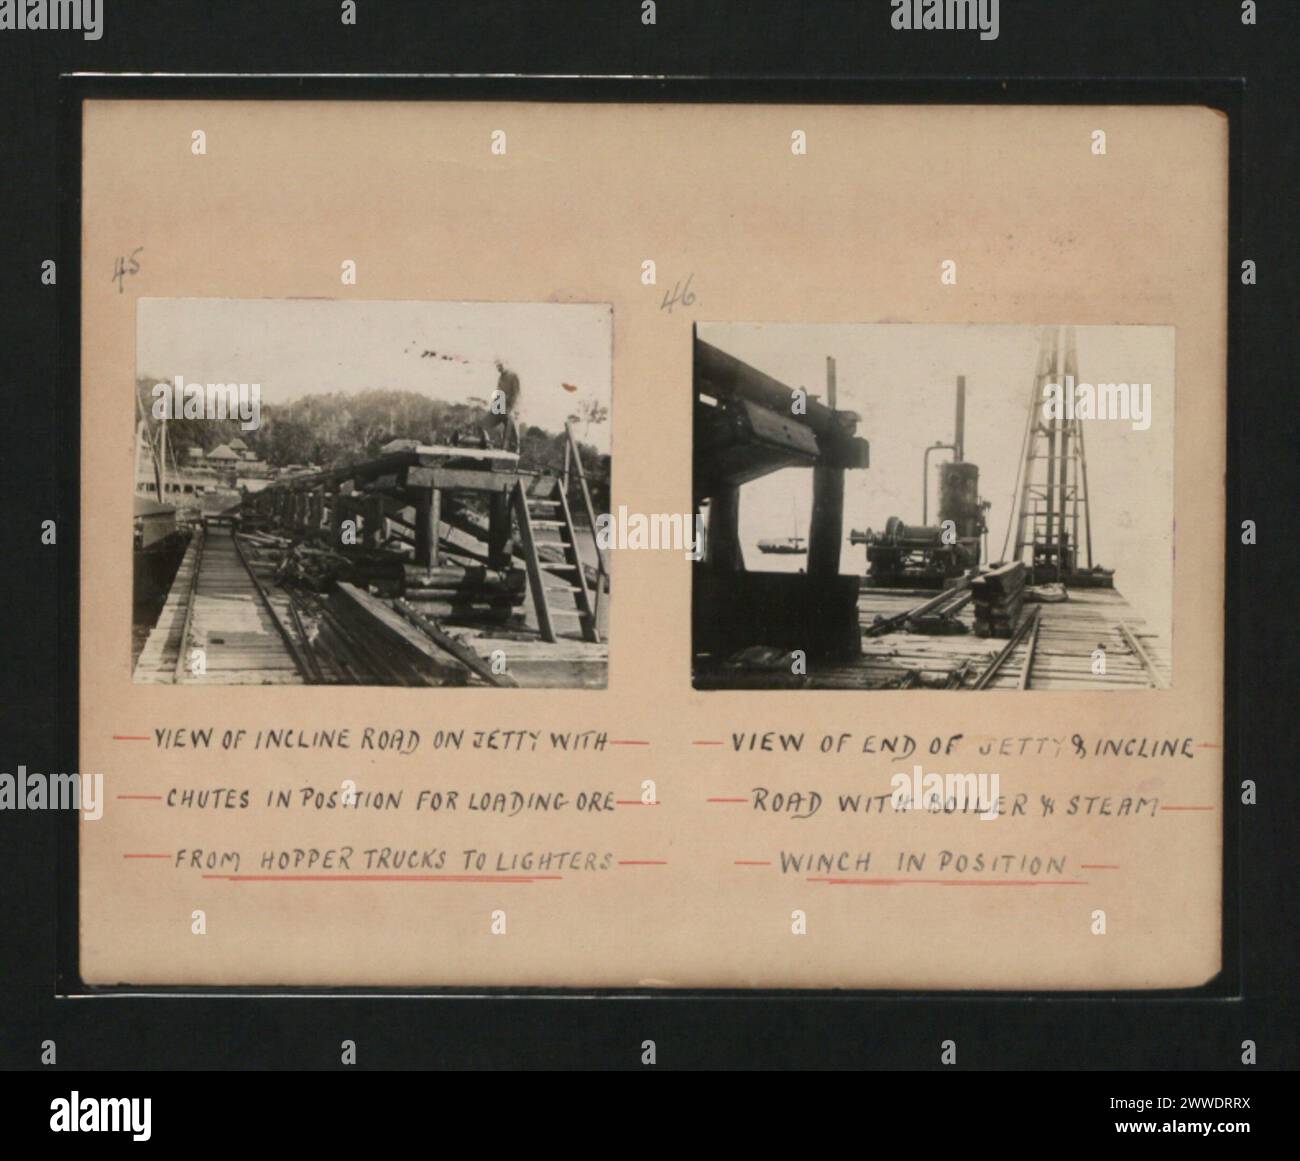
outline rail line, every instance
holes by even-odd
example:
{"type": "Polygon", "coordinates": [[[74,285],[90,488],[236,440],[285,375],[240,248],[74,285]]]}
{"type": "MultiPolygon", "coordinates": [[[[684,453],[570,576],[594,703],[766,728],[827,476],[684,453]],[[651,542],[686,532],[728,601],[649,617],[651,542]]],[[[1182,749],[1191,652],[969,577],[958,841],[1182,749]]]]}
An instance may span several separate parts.
{"type": "Polygon", "coordinates": [[[1047,606],[1034,606],[1012,635],[970,684],[960,682],[958,687],[973,690],[992,688],[1028,690],[1045,686],[1058,688],[1063,674],[1083,675],[1088,673],[1120,680],[1126,687],[1166,689],[1169,683],[1134,630],[1124,620],[1098,624],[1093,630],[1079,631],[1054,624],[1047,606]],[[1100,658],[1102,669],[1094,668],[1100,658]],[[1014,687],[1008,683],[1014,677],[1014,687]]]}
{"type": "Polygon", "coordinates": [[[195,533],[203,538],[196,551],[174,665],[173,681],[190,685],[214,678],[233,683],[290,684],[309,680],[311,669],[300,648],[282,622],[265,589],[242,552],[233,529],[210,527],[195,533]]]}
{"type": "Polygon", "coordinates": [[[1041,616],[1041,606],[1035,606],[1029,616],[1025,617],[999,652],[995,655],[969,688],[973,690],[984,690],[1002,671],[1026,634],[1032,633],[1030,642],[1019,678],[1019,689],[1027,689],[1033,662],[1033,653],[1037,643],[1037,629],[1041,616]]]}

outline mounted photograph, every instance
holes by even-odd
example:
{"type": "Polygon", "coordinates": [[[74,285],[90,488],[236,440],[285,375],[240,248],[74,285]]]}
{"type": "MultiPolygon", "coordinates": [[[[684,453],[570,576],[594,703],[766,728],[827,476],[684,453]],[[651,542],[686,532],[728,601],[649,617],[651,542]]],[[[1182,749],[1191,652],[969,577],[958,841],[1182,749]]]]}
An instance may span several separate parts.
{"type": "Polygon", "coordinates": [[[596,522],[609,508],[612,311],[604,304],[577,304],[174,298],[139,300],[132,445],[123,445],[134,489],[132,666],[135,683],[245,685],[305,684],[604,688],[607,673],[610,580],[596,522]]]}
{"type": "Polygon", "coordinates": [[[696,513],[705,521],[705,548],[693,579],[693,680],[698,689],[788,689],[1078,690],[1168,688],[1172,670],[1174,337],[1172,327],[699,324],[694,349],[693,490],[696,513]]]}

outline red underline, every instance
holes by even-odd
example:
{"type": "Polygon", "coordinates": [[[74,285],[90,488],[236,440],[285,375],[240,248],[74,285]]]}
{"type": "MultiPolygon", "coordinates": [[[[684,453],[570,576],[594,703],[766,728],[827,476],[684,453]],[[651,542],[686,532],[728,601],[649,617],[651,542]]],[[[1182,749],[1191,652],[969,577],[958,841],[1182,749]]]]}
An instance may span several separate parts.
{"type": "Polygon", "coordinates": [[[205,873],[202,878],[238,882],[445,882],[526,884],[542,880],[561,880],[561,875],[515,875],[497,874],[467,875],[333,874],[268,874],[227,874],[205,873]]]}
{"type": "Polygon", "coordinates": [[[1079,885],[1087,885],[1087,881],[1071,880],[963,880],[941,879],[863,879],[820,877],[809,877],[808,882],[824,882],[830,885],[892,886],[903,885],[933,885],[967,887],[987,887],[1079,885]]]}
{"type": "Polygon", "coordinates": [[[617,865],[624,866],[650,866],[667,865],[667,860],[619,860],[617,865]]]}

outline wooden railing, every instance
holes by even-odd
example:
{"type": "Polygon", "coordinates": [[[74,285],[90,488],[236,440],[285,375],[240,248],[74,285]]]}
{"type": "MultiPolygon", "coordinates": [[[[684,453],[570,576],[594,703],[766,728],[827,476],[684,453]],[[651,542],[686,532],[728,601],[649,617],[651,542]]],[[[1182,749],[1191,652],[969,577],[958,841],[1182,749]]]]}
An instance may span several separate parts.
{"type": "MultiPolygon", "coordinates": [[[[570,493],[571,476],[576,476],[585,513],[588,523],[595,555],[597,573],[593,606],[593,620],[598,621],[601,597],[608,583],[608,576],[604,556],[597,535],[596,518],[585,471],[577,442],[573,434],[571,422],[565,421],[566,440],[561,485],[567,497],[570,493]]],[[[579,574],[583,570],[579,560],[579,574]]]]}

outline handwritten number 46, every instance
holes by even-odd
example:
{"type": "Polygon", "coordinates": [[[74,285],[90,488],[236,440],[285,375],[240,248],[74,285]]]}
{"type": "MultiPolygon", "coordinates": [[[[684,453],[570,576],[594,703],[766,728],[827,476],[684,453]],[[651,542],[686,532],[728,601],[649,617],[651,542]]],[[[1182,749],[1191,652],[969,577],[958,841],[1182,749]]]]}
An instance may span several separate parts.
{"type": "Polygon", "coordinates": [[[689,307],[695,302],[696,296],[690,289],[693,273],[687,277],[684,286],[679,282],[675,283],[671,295],[666,290],[661,305],[661,309],[672,313],[674,304],[679,303],[685,307],[689,307]]]}

